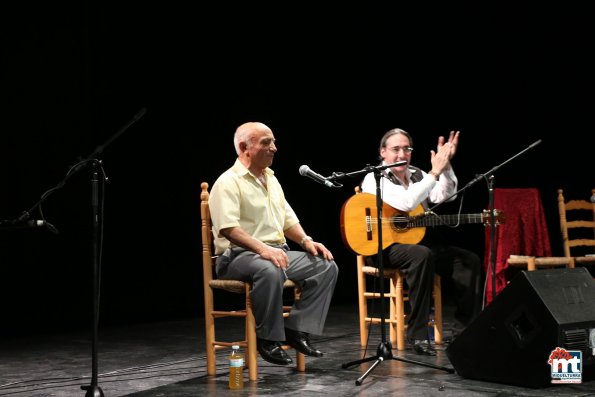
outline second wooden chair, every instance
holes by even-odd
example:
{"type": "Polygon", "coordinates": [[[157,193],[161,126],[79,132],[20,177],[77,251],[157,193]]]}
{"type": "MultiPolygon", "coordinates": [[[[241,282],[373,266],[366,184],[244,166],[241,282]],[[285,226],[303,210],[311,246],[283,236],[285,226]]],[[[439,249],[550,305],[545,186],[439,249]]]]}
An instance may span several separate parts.
{"type": "MultiPolygon", "coordinates": [[[[380,305],[372,311],[369,304],[373,302],[379,302],[380,293],[375,290],[369,291],[367,287],[367,277],[376,277],[380,283],[380,272],[377,267],[367,266],[363,255],[357,255],[358,306],[359,310],[360,342],[362,348],[368,344],[370,324],[379,324],[383,321],[380,316],[384,315],[386,323],[389,327],[389,341],[400,350],[405,349],[405,336],[407,317],[405,304],[408,300],[408,291],[406,287],[403,273],[397,269],[384,269],[384,278],[389,280],[389,291],[384,293],[384,297],[389,303],[389,309],[388,316],[377,311],[380,305]]],[[[433,327],[435,344],[441,344],[443,340],[442,302],[441,289],[441,280],[439,275],[435,275],[433,292],[434,308],[434,320],[428,319],[428,326],[433,327]]]]}

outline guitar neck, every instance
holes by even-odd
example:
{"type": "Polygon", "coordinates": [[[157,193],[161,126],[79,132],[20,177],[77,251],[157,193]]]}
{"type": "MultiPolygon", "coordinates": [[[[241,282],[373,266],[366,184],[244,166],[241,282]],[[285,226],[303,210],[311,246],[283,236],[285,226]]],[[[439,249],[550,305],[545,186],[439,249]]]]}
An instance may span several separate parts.
{"type": "Polygon", "coordinates": [[[409,223],[410,227],[422,227],[433,226],[462,224],[483,223],[485,218],[484,214],[471,214],[449,215],[439,215],[432,213],[431,214],[411,217],[409,223]]]}

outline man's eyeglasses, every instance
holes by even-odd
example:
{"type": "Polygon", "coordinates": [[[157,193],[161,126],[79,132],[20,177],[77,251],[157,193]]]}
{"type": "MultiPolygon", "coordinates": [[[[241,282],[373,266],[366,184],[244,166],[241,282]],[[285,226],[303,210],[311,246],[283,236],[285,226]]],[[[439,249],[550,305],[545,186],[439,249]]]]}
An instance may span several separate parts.
{"type": "Polygon", "coordinates": [[[413,151],[413,147],[407,146],[403,147],[397,146],[393,146],[395,147],[388,148],[395,153],[399,153],[402,149],[404,152],[405,153],[410,153],[413,151]]]}

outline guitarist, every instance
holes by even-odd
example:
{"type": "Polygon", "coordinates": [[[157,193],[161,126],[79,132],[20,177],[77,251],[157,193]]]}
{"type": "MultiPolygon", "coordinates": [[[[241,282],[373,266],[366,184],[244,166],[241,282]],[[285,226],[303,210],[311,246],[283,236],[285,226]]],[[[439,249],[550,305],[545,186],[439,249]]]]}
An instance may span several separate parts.
{"type": "MultiPolygon", "coordinates": [[[[455,318],[464,328],[480,311],[482,303],[481,282],[482,272],[480,258],[474,253],[461,248],[441,244],[429,229],[422,240],[417,244],[406,244],[394,243],[383,250],[383,266],[387,268],[399,268],[403,271],[409,288],[411,312],[408,317],[407,338],[417,354],[435,356],[436,352],[428,336],[427,322],[430,312],[434,273],[438,274],[452,285],[456,307],[455,318]]],[[[413,142],[411,135],[402,129],[394,128],[385,133],[380,142],[379,153],[383,165],[407,160],[405,165],[384,169],[380,184],[383,201],[395,209],[409,213],[421,204],[427,210],[430,203],[437,203],[457,192],[457,179],[450,162],[457,149],[460,132],[451,131],[447,141],[443,136],[438,137],[437,151],[431,151],[431,170],[427,173],[420,169],[411,165],[413,142]]],[[[376,194],[376,181],[373,172],[364,177],[361,187],[362,192],[376,194]]],[[[376,265],[376,255],[366,258],[369,264],[376,265]]]]}

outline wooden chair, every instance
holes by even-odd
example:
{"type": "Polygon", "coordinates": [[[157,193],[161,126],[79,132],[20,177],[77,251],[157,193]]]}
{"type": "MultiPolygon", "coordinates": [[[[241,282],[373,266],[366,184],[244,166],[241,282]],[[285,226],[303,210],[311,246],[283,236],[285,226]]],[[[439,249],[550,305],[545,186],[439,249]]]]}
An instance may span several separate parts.
{"type": "MultiPolygon", "coordinates": [[[[390,287],[388,292],[384,288],[384,296],[389,302],[389,316],[383,320],[389,327],[389,338],[393,346],[400,350],[405,349],[405,335],[407,316],[405,312],[405,304],[408,300],[408,291],[404,286],[404,274],[398,269],[384,268],[384,278],[389,280],[390,287]]],[[[363,348],[368,342],[368,324],[381,324],[381,317],[371,315],[368,305],[373,300],[380,302],[380,293],[375,291],[367,291],[367,277],[381,278],[379,269],[373,266],[366,266],[364,255],[357,255],[358,305],[359,309],[360,343],[363,348]]],[[[436,344],[441,344],[443,340],[442,327],[442,315],[441,282],[439,275],[435,275],[433,292],[434,304],[434,339],[436,344]]],[[[361,193],[358,185],[355,189],[356,194],[361,193]]],[[[375,280],[381,282],[385,280],[375,280]]],[[[429,326],[433,325],[429,321],[429,326]]]]}
{"type": "MultiPolygon", "coordinates": [[[[238,345],[246,349],[246,364],[249,374],[249,380],[255,381],[258,377],[258,370],[257,361],[258,357],[255,321],[251,308],[250,292],[252,287],[251,283],[235,280],[227,280],[217,279],[215,275],[215,262],[216,256],[213,255],[213,240],[211,220],[208,202],[209,198],[208,183],[204,182],[201,185],[201,220],[202,242],[203,280],[205,314],[206,339],[207,375],[216,375],[216,351],[222,349],[231,349],[231,345],[238,345]],[[216,335],[216,319],[225,317],[244,318],[244,335],[242,340],[224,340],[216,335]],[[236,294],[244,295],[243,306],[240,310],[217,310],[215,306],[215,290],[221,290],[236,294]]],[[[305,372],[305,358],[304,354],[296,351],[296,367],[298,371],[305,372]]],[[[291,280],[287,280],[284,285],[285,288],[292,288],[294,293],[293,299],[299,299],[300,290],[291,280]]],[[[284,316],[288,317],[290,308],[284,305],[284,316]]],[[[285,350],[290,346],[284,346],[285,350]]]]}
{"type": "MultiPolygon", "coordinates": [[[[524,256],[511,255],[507,263],[512,266],[524,268],[530,271],[542,268],[562,267],[573,268],[577,265],[586,265],[595,264],[595,256],[589,255],[577,255],[578,248],[595,247],[595,204],[585,200],[574,200],[566,201],[564,194],[563,189],[558,189],[558,209],[564,255],[563,257],[546,257],[524,256]]],[[[595,194],[595,189],[593,189],[591,194],[595,194]]]]}
{"type": "MultiPolygon", "coordinates": [[[[402,272],[398,269],[384,268],[384,278],[389,280],[389,291],[384,290],[384,296],[389,302],[389,315],[384,321],[389,327],[389,341],[401,351],[405,348],[405,339],[407,316],[404,303],[408,301],[408,291],[405,287],[405,278],[402,272]]],[[[359,309],[360,343],[362,347],[368,345],[369,324],[381,324],[381,314],[372,315],[369,306],[373,301],[378,302],[381,297],[378,291],[369,291],[367,287],[367,277],[380,278],[380,272],[378,268],[373,266],[367,266],[363,255],[357,255],[358,305],[359,309]]],[[[433,324],[429,319],[428,326],[434,326],[434,342],[440,345],[443,341],[443,332],[441,286],[441,280],[439,275],[435,275],[433,292],[434,308],[434,319],[433,324]]],[[[381,307],[379,303],[374,312],[381,307]]]]}

